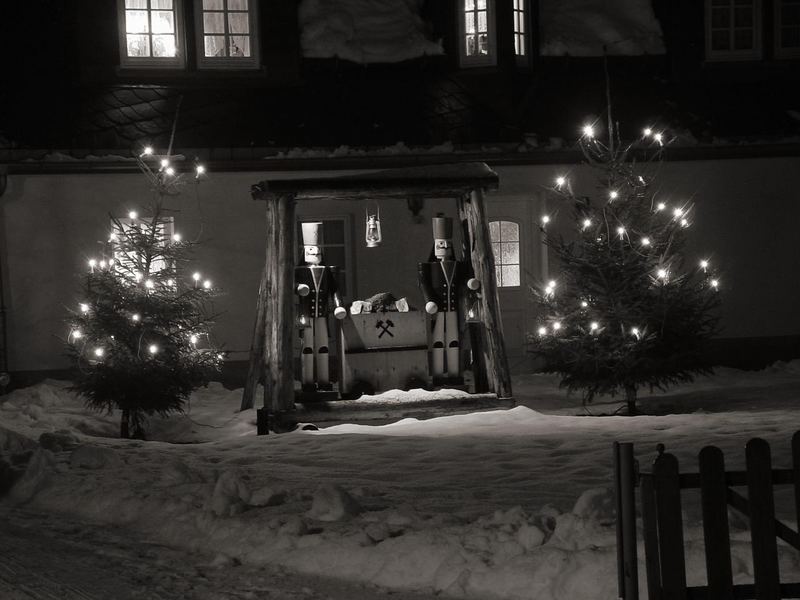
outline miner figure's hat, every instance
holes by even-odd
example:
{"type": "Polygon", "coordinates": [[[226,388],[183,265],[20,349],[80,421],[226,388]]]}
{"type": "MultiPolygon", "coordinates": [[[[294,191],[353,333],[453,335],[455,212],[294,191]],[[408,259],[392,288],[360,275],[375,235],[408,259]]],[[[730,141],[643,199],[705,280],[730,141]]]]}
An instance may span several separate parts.
{"type": "Polygon", "coordinates": [[[300,224],[302,228],[303,246],[320,246],[320,238],[322,227],[322,222],[304,222],[300,224]]]}
{"type": "Polygon", "coordinates": [[[433,230],[433,239],[452,239],[453,233],[453,220],[449,217],[444,217],[438,216],[432,218],[433,230]]]}

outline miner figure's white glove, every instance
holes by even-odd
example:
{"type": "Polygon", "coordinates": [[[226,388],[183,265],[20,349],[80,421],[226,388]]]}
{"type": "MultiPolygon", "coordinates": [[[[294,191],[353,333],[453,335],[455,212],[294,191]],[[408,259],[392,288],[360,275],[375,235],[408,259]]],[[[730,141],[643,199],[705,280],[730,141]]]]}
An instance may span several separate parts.
{"type": "Polygon", "coordinates": [[[425,306],[425,309],[428,314],[436,314],[438,311],[438,307],[436,303],[434,302],[427,302],[425,306]]]}
{"type": "Polygon", "coordinates": [[[467,283],[467,286],[469,289],[474,291],[479,289],[481,284],[479,280],[475,278],[470,278],[467,283]]]}
{"type": "Polygon", "coordinates": [[[346,309],[343,307],[336,307],[334,310],[334,314],[335,318],[340,319],[338,320],[344,319],[347,313],[346,309]]]}
{"type": "Polygon", "coordinates": [[[304,284],[299,284],[296,290],[298,295],[305,297],[306,296],[310,293],[310,288],[308,285],[304,284]]]}

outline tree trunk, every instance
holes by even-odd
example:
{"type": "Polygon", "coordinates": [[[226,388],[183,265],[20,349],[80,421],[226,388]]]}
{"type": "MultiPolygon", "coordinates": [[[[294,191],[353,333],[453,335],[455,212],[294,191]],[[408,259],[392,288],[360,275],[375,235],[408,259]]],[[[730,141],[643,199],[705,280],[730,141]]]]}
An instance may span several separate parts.
{"type": "Polygon", "coordinates": [[[630,416],[637,414],[636,402],[637,396],[637,387],[630,385],[626,385],[625,388],[627,408],[627,414],[630,416]]]}
{"type": "Polygon", "coordinates": [[[120,427],[120,437],[123,439],[130,439],[130,414],[128,409],[123,409],[122,412],[120,427]]]}

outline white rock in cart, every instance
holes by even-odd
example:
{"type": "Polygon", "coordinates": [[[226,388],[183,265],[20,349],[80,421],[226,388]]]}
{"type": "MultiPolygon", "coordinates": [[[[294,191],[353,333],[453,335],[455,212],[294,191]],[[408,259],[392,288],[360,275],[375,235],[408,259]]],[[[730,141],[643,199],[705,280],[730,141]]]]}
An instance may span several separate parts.
{"type": "Polygon", "coordinates": [[[406,297],[395,300],[395,305],[398,312],[409,312],[409,305],[406,297]]]}

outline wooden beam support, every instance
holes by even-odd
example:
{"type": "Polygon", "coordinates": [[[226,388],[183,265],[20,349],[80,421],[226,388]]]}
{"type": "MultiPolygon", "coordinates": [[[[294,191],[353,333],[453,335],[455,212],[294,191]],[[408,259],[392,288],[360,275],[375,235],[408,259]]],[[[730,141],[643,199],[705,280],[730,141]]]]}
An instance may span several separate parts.
{"type": "Polygon", "coordinates": [[[510,374],[504,341],[495,271],[495,266],[482,188],[472,189],[468,196],[463,196],[460,202],[460,213],[466,219],[469,238],[470,257],[475,275],[481,285],[483,332],[482,348],[487,379],[490,387],[500,398],[512,398],[512,390],[510,374]]]}

